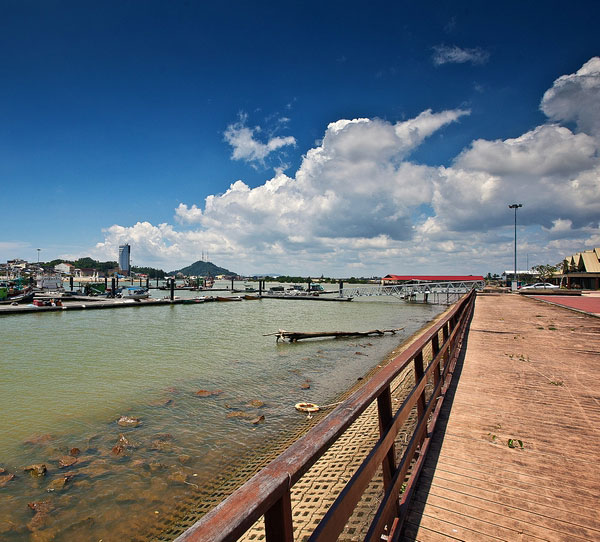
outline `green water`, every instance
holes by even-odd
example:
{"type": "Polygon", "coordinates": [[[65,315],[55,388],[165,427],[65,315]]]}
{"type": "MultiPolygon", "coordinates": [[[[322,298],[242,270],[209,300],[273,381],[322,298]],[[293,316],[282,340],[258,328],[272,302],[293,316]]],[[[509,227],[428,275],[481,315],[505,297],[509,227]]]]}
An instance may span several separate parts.
{"type": "Polygon", "coordinates": [[[0,317],[3,350],[0,362],[0,467],[7,471],[0,475],[0,540],[115,540],[144,539],[143,532],[172,508],[220,472],[231,459],[242,456],[245,449],[267,442],[303,423],[303,416],[294,410],[294,404],[303,400],[325,405],[375,365],[400,342],[441,311],[441,307],[388,300],[344,303],[261,299],[256,301],[21,315],[0,317]],[[364,339],[319,340],[277,344],[273,336],[262,336],[283,329],[300,331],[357,330],[405,327],[398,335],[364,339]],[[24,467],[41,462],[47,466],[47,476],[33,477],[23,471],[24,467]],[[120,427],[116,421],[124,415],[141,420],[139,427],[120,427]],[[62,469],[58,461],[72,453],[78,462],[62,469]],[[27,505],[42,502],[37,513],[27,505]]]}

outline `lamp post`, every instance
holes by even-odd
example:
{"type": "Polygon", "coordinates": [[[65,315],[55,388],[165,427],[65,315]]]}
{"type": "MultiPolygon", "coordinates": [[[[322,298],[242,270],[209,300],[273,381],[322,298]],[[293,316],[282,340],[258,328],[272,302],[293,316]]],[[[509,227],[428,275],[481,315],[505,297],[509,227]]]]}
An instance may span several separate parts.
{"type": "Polygon", "coordinates": [[[518,286],[517,265],[517,209],[522,207],[522,204],[515,203],[507,206],[511,209],[514,209],[514,279],[512,283],[512,290],[516,291],[518,286]]]}

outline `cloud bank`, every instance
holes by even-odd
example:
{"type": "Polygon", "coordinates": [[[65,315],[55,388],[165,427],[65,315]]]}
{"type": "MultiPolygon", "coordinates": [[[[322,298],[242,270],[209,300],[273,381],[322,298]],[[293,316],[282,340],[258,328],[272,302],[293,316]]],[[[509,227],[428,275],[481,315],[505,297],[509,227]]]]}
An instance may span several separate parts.
{"type": "MultiPolygon", "coordinates": [[[[175,225],[141,222],[129,227],[114,225],[104,231],[105,239],[95,247],[96,257],[114,257],[119,243],[130,241],[137,260],[170,269],[196,261],[202,250],[209,251],[212,260],[241,273],[279,272],[341,276],[412,272],[478,273],[506,269],[512,260],[512,216],[506,204],[518,201],[525,205],[519,212],[519,224],[523,225],[519,250],[535,254],[535,263],[556,263],[563,255],[599,243],[600,191],[600,59],[593,58],[574,74],[559,77],[542,98],[540,107],[549,121],[515,138],[500,140],[475,140],[446,167],[420,164],[411,160],[411,154],[434,134],[455,123],[468,121],[469,111],[461,109],[434,112],[428,109],[412,119],[394,123],[376,118],[341,119],[328,125],[320,143],[307,151],[298,170],[291,177],[280,171],[255,189],[238,179],[224,194],[210,195],[202,202],[181,203],[175,210],[175,225]]],[[[273,138],[259,144],[244,119],[228,128],[226,138],[234,149],[232,158],[258,162],[286,145],[296,144],[294,138],[273,138]]]]}

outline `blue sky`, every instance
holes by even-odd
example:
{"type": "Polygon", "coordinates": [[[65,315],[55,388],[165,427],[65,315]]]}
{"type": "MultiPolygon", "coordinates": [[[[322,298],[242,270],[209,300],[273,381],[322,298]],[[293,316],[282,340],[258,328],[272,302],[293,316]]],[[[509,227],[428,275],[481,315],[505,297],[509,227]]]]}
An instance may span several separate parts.
{"type": "Polygon", "coordinates": [[[187,265],[208,252],[212,262],[241,273],[275,272],[306,275],[365,276],[393,273],[487,273],[512,268],[514,216],[506,204],[519,201],[519,266],[558,262],[562,257],[600,244],[600,37],[600,5],[596,2],[505,2],[501,3],[381,2],[80,2],[4,1],[0,5],[0,187],[0,260],[19,258],[49,260],[57,257],[115,259],[119,243],[131,243],[133,265],[150,265],[169,270],[187,265]]]}

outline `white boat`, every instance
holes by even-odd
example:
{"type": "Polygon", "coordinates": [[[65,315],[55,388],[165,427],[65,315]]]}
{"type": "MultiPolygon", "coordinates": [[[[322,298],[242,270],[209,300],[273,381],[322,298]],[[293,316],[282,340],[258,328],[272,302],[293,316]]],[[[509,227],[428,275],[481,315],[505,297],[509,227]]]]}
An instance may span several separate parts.
{"type": "Polygon", "coordinates": [[[133,286],[125,288],[121,289],[120,297],[124,299],[145,299],[149,298],[149,293],[147,289],[140,287],[133,286]]]}

